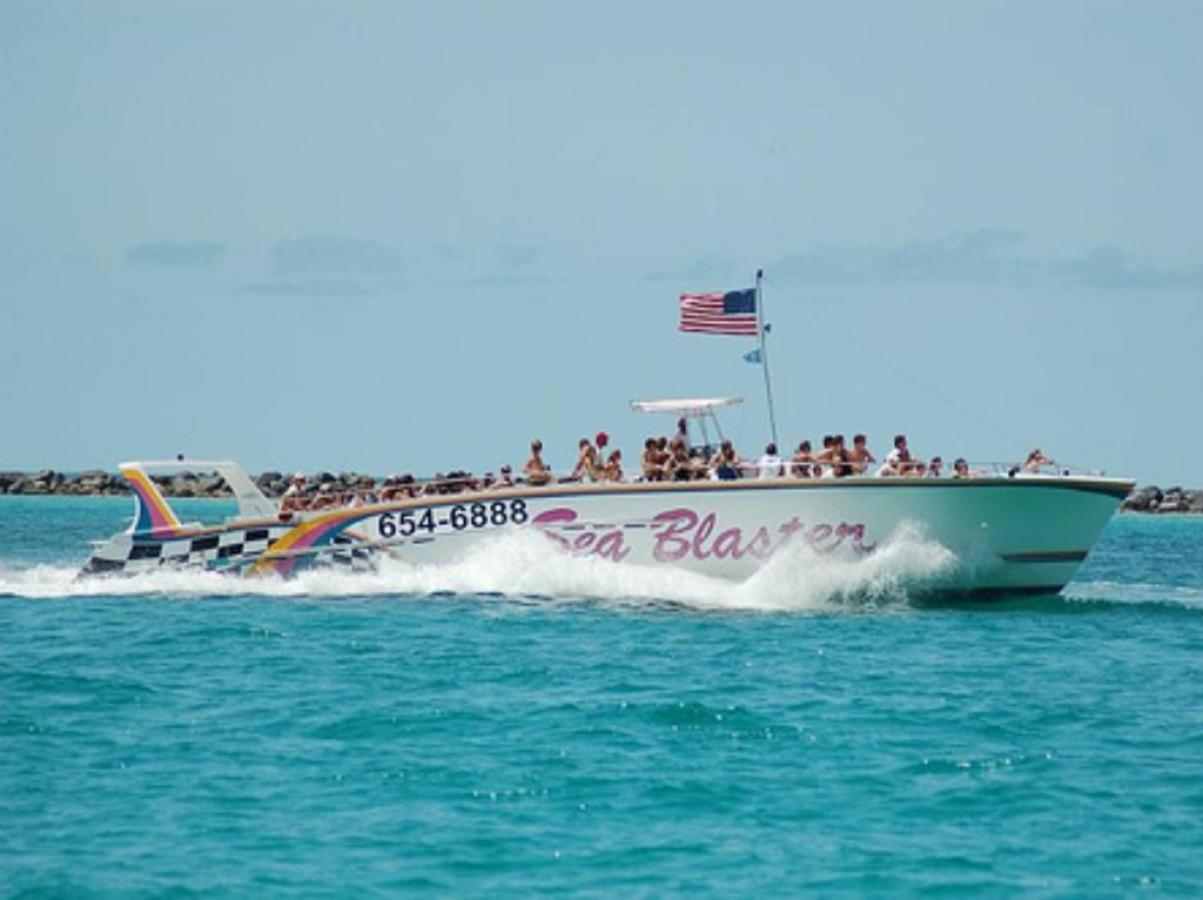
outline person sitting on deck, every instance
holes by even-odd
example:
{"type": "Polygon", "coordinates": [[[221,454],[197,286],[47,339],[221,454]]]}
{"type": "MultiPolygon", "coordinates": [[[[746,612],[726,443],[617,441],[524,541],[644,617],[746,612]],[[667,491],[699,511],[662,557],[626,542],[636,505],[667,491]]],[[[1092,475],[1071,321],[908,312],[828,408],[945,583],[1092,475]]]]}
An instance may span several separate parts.
{"type": "Polygon", "coordinates": [[[866,473],[870,464],[875,463],[877,459],[867,447],[867,437],[863,434],[856,434],[853,440],[853,446],[849,453],[849,459],[852,465],[852,473],[858,475],[866,473]]]}
{"type": "Polygon", "coordinates": [[[500,473],[498,477],[491,486],[494,489],[500,489],[514,487],[514,481],[512,475],[512,467],[508,464],[503,464],[500,469],[500,473]]]}
{"type": "Polygon", "coordinates": [[[645,449],[641,457],[641,472],[643,480],[648,482],[664,480],[665,474],[656,439],[649,436],[645,441],[645,449]]]}
{"type": "Polygon", "coordinates": [[[812,451],[812,443],[808,440],[804,440],[799,443],[797,450],[790,459],[790,474],[800,478],[811,478],[811,471],[814,458],[812,451]]]}
{"type": "Polygon", "coordinates": [[[678,438],[672,440],[671,449],[671,455],[666,465],[665,471],[670,480],[677,481],[685,481],[692,480],[695,475],[693,460],[690,458],[686,444],[678,438]]]}
{"type": "Polygon", "coordinates": [[[389,502],[398,498],[401,494],[401,489],[398,483],[399,479],[397,475],[389,475],[382,483],[378,495],[381,502],[389,502]]]}
{"type": "Polygon", "coordinates": [[[933,456],[927,469],[925,477],[930,478],[939,478],[944,477],[942,470],[942,457],[938,456],[933,456]]]}
{"type": "Polygon", "coordinates": [[[608,457],[601,473],[603,481],[612,482],[619,482],[623,481],[623,472],[621,464],[621,449],[615,449],[608,457]]]}
{"type": "Polygon", "coordinates": [[[834,477],[849,477],[854,471],[846,445],[844,435],[838,434],[833,436],[831,457],[834,477]]]}
{"type": "Polygon", "coordinates": [[[822,463],[832,463],[834,455],[834,435],[828,434],[823,436],[822,441],[822,450],[814,454],[814,461],[822,463]]]}
{"type": "Polygon", "coordinates": [[[777,454],[777,447],[774,442],[770,442],[766,445],[764,455],[757,461],[758,479],[779,478],[783,473],[783,464],[781,459],[777,454]]]}
{"type": "Polygon", "coordinates": [[[587,478],[591,481],[599,480],[598,452],[588,438],[581,438],[578,443],[579,453],[578,460],[570,477],[573,481],[581,481],[587,478]]]}
{"type": "Polygon", "coordinates": [[[892,470],[889,474],[904,476],[911,475],[916,462],[909,449],[905,435],[900,434],[895,436],[893,448],[886,458],[886,465],[892,470]]]}
{"type": "Polygon", "coordinates": [[[289,486],[282,495],[278,513],[291,515],[292,513],[304,510],[307,506],[305,495],[305,490],[307,479],[303,472],[296,472],[289,486]]]}
{"type": "Polygon", "coordinates": [[[360,479],[357,489],[352,492],[349,506],[357,507],[374,504],[379,502],[379,497],[375,489],[375,480],[367,475],[360,479]]]}
{"type": "Polygon", "coordinates": [[[736,452],[731,441],[724,438],[719,449],[710,462],[711,479],[723,481],[736,480],[741,477],[741,471],[742,461],[736,452]]]}
{"type": "Polygon", "coordinates": [[[541,457],[543,447],[542,442],[536,438],[531,445],[531,455],[525,464],[523,470],[527,483],[533,486],[544,486],[551,483],[553,475],[541,457]]]}
{"type": "Polygon", "coordinates": [[[1039,448],[1031,450],[1023,466],[1023,471],[1028,474],[1037,474],[1046,466],[1055,466],[1056,464],[1054,460],[1044,455],[1039,448]]]}
{"type": "Polygon", "coordinates": [[[952,475],[953,478],[973,479],[977,477],[976,473],[971,471],[966,460],[962,457],[958,457],[954,462],[954,469],[952,475]]]}

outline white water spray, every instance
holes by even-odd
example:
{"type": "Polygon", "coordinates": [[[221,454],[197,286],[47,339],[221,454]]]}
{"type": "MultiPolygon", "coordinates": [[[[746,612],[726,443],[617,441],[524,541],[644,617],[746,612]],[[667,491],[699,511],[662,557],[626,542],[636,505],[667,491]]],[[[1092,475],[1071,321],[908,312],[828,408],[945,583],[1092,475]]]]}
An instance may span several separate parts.
{"type": "Polygon", "coordinates": [[[800,543],[782,550],[746,581],[735,582],[672,567],[619,564],[595,557],[578,558],[550,550],[546,537],[533,532],[509,533],[475,546],[462,560],[450,564],[412,565],[389,559],[375,573],[353,573],[331,569],[306,570],[293,578],[237,578],[213,572],[165,570],[127,576],[78,579],[74,567],[39,565],[26,568],[0,568],[0,596],[47,599],[104,596],[161,596],[171,598],[225,596],[314,597],[454,594],[495,594],[558,599],[672,603],[699,609],[785,611],[822,609],[847,600],[904,600],[910,591],[928,584],[955,565],[955,556],[940,544],[926,540],[915,527],[905,526],[867,556],[827,555],[800,543]]]}

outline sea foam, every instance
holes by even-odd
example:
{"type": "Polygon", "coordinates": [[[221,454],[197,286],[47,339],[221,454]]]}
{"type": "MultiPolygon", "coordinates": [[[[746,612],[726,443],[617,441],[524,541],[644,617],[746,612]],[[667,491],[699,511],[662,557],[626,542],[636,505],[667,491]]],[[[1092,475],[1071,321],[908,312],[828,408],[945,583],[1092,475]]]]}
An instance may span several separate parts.
{"type": "Polygon", "coordinates": [[[327,568],[305,571],[290,579],[273,577],[239,578],[219,573],[190,570],[161,570],[129,576],[78,578],[76,568],[40,564],[23,568],[0,567],[0,595],[43,599],[102,596],[159,596],[171,598],[250,596],[278,597],[411,596],[454,594],[547,598],[553,600],[588,600],[666,603],[707,610],[816,610],[850,601],[905,600],[909,594],[955,566],[955,556],[940,544],[925,539],[917,528],[906,525],[869,555],[827,555],[800,544],[783,549],[747,580],[738,582],[668,566],[617,564],[597,557],[580,558],[552,551],[545,536],[532,532],[510,533],[477,545],[454,563],[414,565],[399,559],[386,559],[375,573],[351,573],[327,568]]]}

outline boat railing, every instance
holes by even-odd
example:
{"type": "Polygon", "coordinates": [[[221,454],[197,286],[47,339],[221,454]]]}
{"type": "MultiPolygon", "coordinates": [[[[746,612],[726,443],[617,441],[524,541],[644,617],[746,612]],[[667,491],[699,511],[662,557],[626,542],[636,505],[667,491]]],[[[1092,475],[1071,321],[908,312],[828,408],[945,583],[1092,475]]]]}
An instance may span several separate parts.
{"type": "MultiPolygon", "coordinates": [[[[336,481],[316,484],[297,496],[295,504],[282,506],[283,511],[306,512],[363,506],[422,498],[434,498],[467,493],[479,493],[511,488],[538,487],[522,477],[478,478],[467,473],[456,473],[450,476],[419,478],[411,476],[394,477],[368,485],[344,485],[336,481]]],[[[944,462],[937,475],[929,468],[910,467],[905,473],[881,474],[881,463],[870,464],[864,471],[850,473],[853,477],[889,480],[985,478],[1055,478],[1077,476],[1104,476],[1102,471],[1053,464],[1031,471],[1015,460],[968,461],[964,475],[954,472],[952,463],[944,462]]],[[[796,462],[787,459],[781,462],[781,475],[763,477],[795,480],[818,479],[836,479],[830,463],[796,462]]],[[[686,480],[714,481],[734,480],[745,481],[762,479],[758,461],[744,460],[738,464],[735,478],[726,479],[715,475],[709,467],[699,467],[696,478],[686,480]]],[[[573,484],[606,484],[607,479],[553,474],[545,486],[573,484]]],[[[622,478],[618,483],[634,484],[661,481],[668,484],[672,479],[649,479],[640,474],[622,478]]]]}

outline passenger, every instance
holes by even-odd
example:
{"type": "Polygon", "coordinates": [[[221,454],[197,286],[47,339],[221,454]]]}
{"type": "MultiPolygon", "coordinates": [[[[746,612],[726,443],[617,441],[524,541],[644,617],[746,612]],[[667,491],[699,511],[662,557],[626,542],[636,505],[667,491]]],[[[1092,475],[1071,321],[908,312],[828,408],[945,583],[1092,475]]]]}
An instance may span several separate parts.
{"type": "Polygon", "coordinates": [[[942,466],[942,458],[937,455],[932,458],[926,472],[926,477],[931,478],[939,478],[943,477],[942,466]]]}
{"type": "Polygon", "coordinates": [[[842,434],[833,435],[832,450],[833,473],[836,478],[849,477],[853,472],[853,466],[849,458],[849,453],[846,448],[845,439],[842,434]]]}
{"type": "Polygon", "coordinates": [[[958,457],[954,462],[954,470],[952,476],[954,478],[960,478],[969,479],[977,477],[975,473],[970,470],[967,461],[962,457],[958,457]]]}
{"type": "Polygon", "coordinates": [[[282,495],[279,510],[280,514],[290,514],[301,511],[307,507],[305,492],[307,479],[303,472],[297,472],[293,477],[292,482],[282,495]]]}
{"type": "Polygon", "coordinates": [[[680,440],[684,445],[687,453],[691,450],[691,443],[688,428],[687,420],[684,416],[678,419],[677,430],[674,440],[680,440]]]}
{"type": "Polygon", "coordinates": [[[916,461],[908,473],[907,472],[908,477],[921,478],[927,478],[927,464],[922,461],[916,461]]]}
{"type": "Polygon", "coordinates": [[[492,487],[495,489],[509,488],[514,486],[514,481],[512,475],[512,467],[508,464],[504,464],[500,469],[500,476],[493,482],[492,487]]]}
{"type": "Polygon", "coordinates": [[[811,442],[804,439],[798,446],[797,450],[791,459],[791,474],[800,478],[811,478],[812,465],[814,461],[811,442]]]}
{"type": "Polygon", "coordinates": [[[578,443],[579,452],[578,461],[570,477],[575,481],[582,481],[586,479],[593,481],[599,480],[598,452],[588,438],[582,438],[578,443]]]}
{"type": "Polygon", "coordinates": [[[1037,474],[1046,466],[1055,466],[1056,464],[1054,460],[1044,455],[1039,448],[1031,450],[1023,467],[1023,471],[1028,474],[1037,474]]]}
{"type": "Polygon", "coordinates": [[[834,435],[829,434],[823,436],[822,443],[823,449],[814,456],[815,461],[826,463],[832,462],[834,454],[834,435]]]}
{"type": "Polygon", "coordinates": [[[482,480],[478,486],[478,490],[492,490],[496,483],[495,475],[491,472],[486,472],[482,480]]]}
{"type": "Polygon", "coordinates": [[[623,472],[621,464],[621,449],[616,449],[610,453],[606,461],[602,474],[603,481],[611,482],[619,482],[623,481],[623,472]]]}
{"type": "Polygon", "coordinates": [[[770,441],[766,446],[764,455],[757,461],[758,478],[762,480],[781,477],[783,473],[783,464],[781,459],[777,454],[777,445],[770,441]]]}
{"type": "Polygon", "coordinates": [[[671,456],[669,448],[669,442],[667,437],[662,436],[657,439],[657,448],[659,463],[662,467],[666,466],[671,456]]]}
{"type": "Polygon", "coordinates": [[[378,495],[381,502],[390,502],[398,498],[400,494],[400,489],[398,483],[398,476],[394,475],[389,475],[382,483],[378,495]]]}
{"type": "Polygon", "coordinates": [[[886,464],[893,470],[892,474],[903,476],[911,475],[915,461],[908,447],[906,435],[900,434],[895,436],[894,447],[886,457],[886,464]]]}
{"type": "Polygon", "coordinates": [[[856,434],[853,440],[853,446],[849,454],[849,459],[852,465],[853,474],[861,475],[867,472],[869,465],[877,461],[875,457],[867,447],[867,440],[865,434],[856,434]]]}
{"type": "Polygon", "coordinates": [[[533,486],[544,486],[552,482],[552,473],[541,458],[543,447],[542,442],[537,439],[531,443],[531,455],[525,464],[523,470],[526,482],[533,486]]]}
{"type": "Polygon", "coordinates": [[[739,479],[741,475],[742,461],[734,449],[733,444],[730,440],[724,439],[721,444],[719,449],[710,461],[710,476],[712,480],[719,480],[726,481],[739,479]]]}
{"type": "Polygon", "coordinates": [[[317,510],[331,508],[338,506],[340,498],[335,494],[333,481],[321,485],[314,499],[309,508],[312,510],[317,510]]]}
{"type": "Polygon", "coordinates": [[[811,467],[811,477],[814,479],[819,479],[827,477],[827,472],[821,464],[816,462],[811,467]]]}
{"type": "Polygon", "coordinates": [[[608,445],[609,441],[609,436],[605,431],[601,431],[596,434],[594,442],[597,450],[597,458],[600,465],[605,455],[605,449],[608,445]]]}
{"type": "Polygon", "coordinates": [[[671,481],[689,481],[695,477],[695,470],[694,461],[690,458],[686,444],[677,437],[672,441],[671,448],[672,453],[665,469],[666,474],[671,481]]]}
{"type": "Polygon", "coordinates": [[[421,490],[423,494],[429,496],[435,496],[445,493],[445,476],[440,472],[435,474],[434,478],[426,483],[421,490]]]}
{"type": "Polygon", "coordinates": [[[374,504],[380,501],[375,489],[375,481],[371,477],[365,476],[359,482],[358,489],[353,492],[350,499],[349,506],[356,507],[374,504]]]}
{"type": "Polygon", "coordinates": [[[417,498],[420,494],[420,488],[412,474],[407,473],[402,475],[398,481],[398,485],[401,490],[403,496],[410,498],[417,498]]]}
{"type": "Polygon", "coordinates": [[[656,438],[648,437],[645,442],[645,449],[641,459],[641,471],[643,480],[650,482],[664,480],[665,473],[660,457],[656,438]]]}

